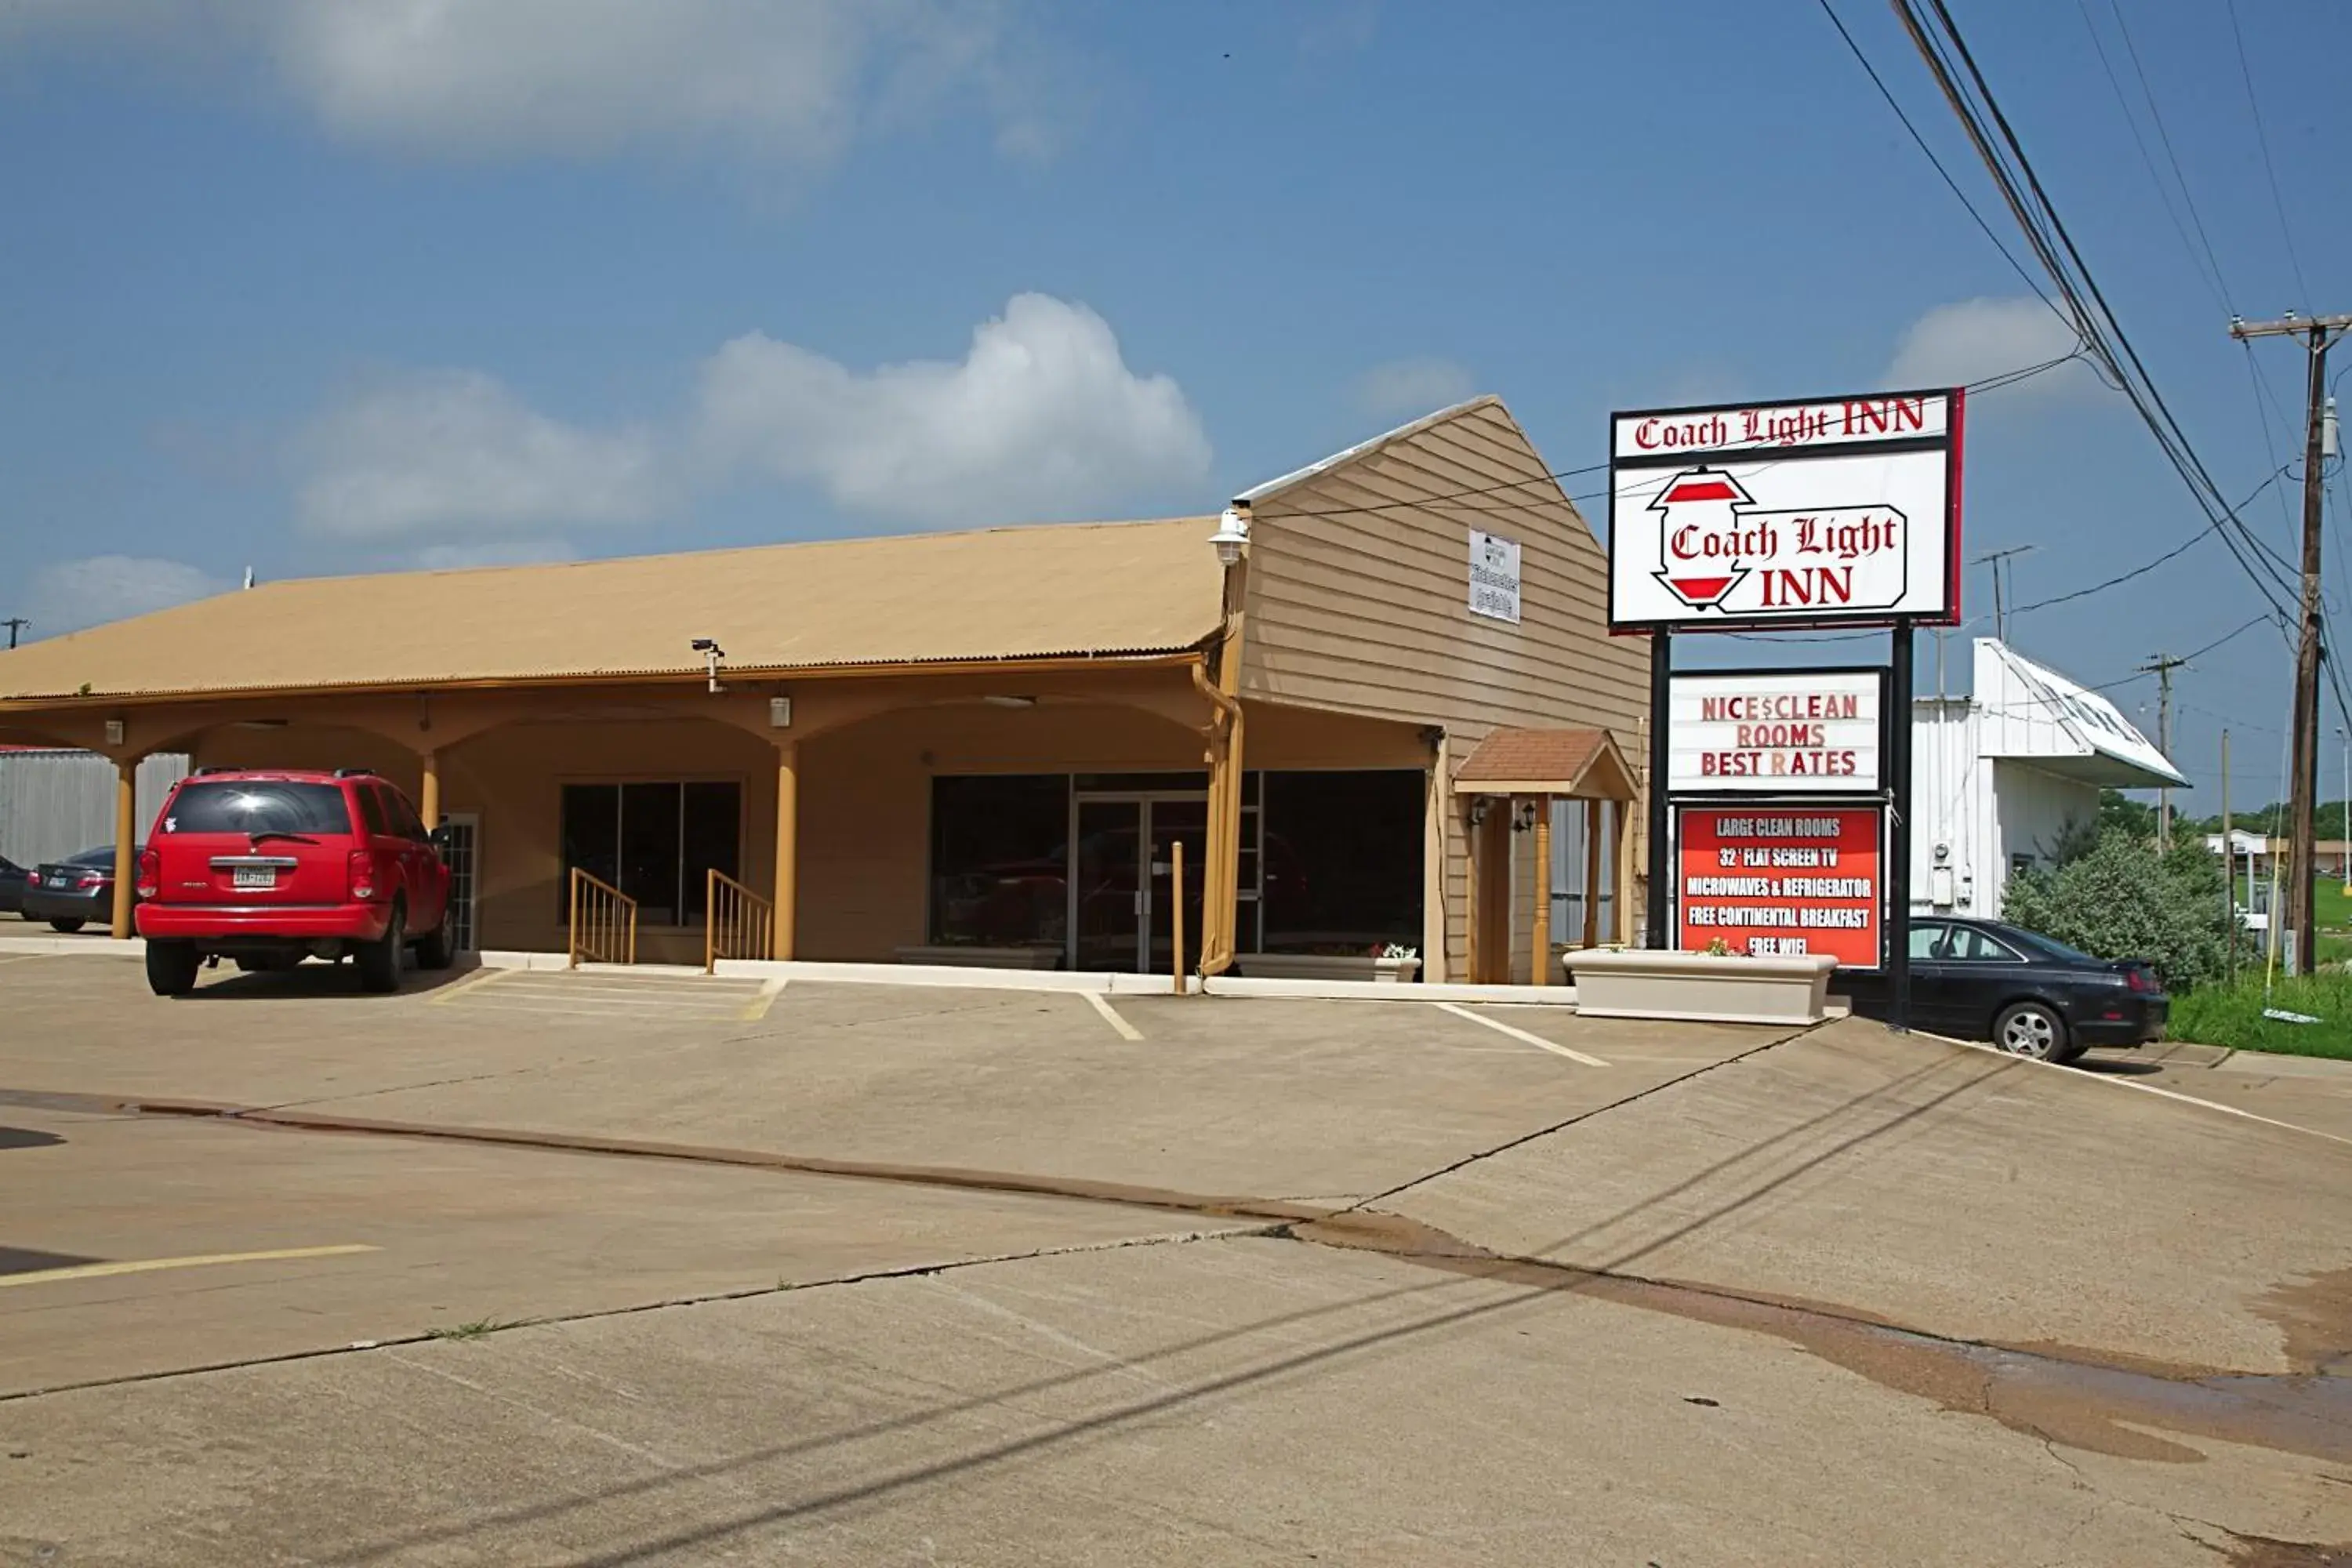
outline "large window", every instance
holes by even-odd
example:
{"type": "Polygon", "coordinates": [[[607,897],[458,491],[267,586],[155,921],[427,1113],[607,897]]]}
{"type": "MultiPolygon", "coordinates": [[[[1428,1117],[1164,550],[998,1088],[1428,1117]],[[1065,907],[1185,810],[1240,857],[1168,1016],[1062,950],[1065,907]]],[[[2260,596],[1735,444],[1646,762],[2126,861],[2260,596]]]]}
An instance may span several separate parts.
{"type": "Polygon", "coordinates": [[[933,779],[929,941],[936,945],[1043,946],[1059,950],[1065,946],[1068,908],[1069,776],[1053,775],[943,776],[933,779]]]}
{"type": "Polygon", "coordinates": [[[562,907],[568,909],[570,872],[574,867],[614,886],[638,902],[639,921],[652,926],[700,924],[705,913],[707,872],[713,868],[731,877],[740,875],[741,786],[734,782],[647,782],[618,784],[572,784],[562,786],[561,832],[564,868],[562,907]]]}
{"type": "Polygon", "coordinates": [[[1391,942],[1418,951],[1422,941],[1425,776],[1418,770],[1284,772],[1263,774],[1263,952],[1369,954],[1391,942]]]}

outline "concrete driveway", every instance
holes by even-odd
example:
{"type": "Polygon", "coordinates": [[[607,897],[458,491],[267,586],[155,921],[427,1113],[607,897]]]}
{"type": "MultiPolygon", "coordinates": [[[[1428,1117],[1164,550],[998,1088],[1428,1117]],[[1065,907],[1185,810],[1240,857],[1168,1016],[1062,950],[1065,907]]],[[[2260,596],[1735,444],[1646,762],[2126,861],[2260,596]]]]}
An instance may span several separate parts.
{"type": "Polygon", "coordinates": [[[793,984],[779,993],[476,975],[379,1000],[341,994],[325,972],[232,980],[179,1005],[146,997],[134,964],[79,955],[0,966],[0,1563],[1354,1562],[2323,1563],[2352,1533],[2352,1144],[2074,1073],[1846,1023],[1802,1033],[1613,1024],[1537,1009],[1163,998],[1116,999],[793,984]]]}

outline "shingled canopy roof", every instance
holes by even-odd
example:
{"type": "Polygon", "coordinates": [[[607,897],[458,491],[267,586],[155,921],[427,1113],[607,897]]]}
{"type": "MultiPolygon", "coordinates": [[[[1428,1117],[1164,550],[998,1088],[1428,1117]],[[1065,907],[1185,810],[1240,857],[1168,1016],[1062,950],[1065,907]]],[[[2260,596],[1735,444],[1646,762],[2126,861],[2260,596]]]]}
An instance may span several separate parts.
{"type": "Polygon", "coordinates": [[[1496,730],[1479,743],[1454,775],[1454,788],[1456,794],[1499,795],[1558,795],[1630,800],[1637,794],[1631,771],[1610,731],[1597,728],[1506,728],[1496,730]]]}

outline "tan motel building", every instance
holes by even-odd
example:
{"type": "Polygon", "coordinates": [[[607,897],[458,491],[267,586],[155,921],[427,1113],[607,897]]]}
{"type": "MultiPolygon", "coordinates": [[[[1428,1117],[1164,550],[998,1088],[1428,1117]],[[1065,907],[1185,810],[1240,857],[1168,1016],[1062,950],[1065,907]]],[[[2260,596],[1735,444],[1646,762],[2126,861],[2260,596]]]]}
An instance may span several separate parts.
{"type": "Polygon", "coordinates": [[[119,767],[117,935],[129,935],[134,772],[144,755],[186,752],[197,767],[366,768],[397,784],[446,834],[461,947],[700,963],[708,956],[1164,972],[1175,962],[1207,973],[1351,973],[1382,954],[1418,957],[1422,980],[1556,982],[1560,948],[1627,940],[1637,928],[1648,647],[1606,632],[1606,552],[1506,407],[1488,397],[1442,411],[1186,518],[867,538],[565,563],[275,582],[0,653],[0,742],[89,748],[119,767]]]}

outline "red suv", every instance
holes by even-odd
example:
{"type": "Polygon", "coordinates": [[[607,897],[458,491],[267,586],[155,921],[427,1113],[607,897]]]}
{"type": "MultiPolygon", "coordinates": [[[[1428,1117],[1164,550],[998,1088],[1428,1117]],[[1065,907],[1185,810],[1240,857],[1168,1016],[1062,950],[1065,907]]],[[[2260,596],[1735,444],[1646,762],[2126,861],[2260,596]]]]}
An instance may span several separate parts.
{"type": "Polygon", "coordinates": [[[200,965],[226,955],[247,971],[290,968],[307,956],[354,959],[363,990],[396,990],[404,950],[413,946],[419,968],[445,969],[453,958],[447,916],[449,876],[435,843],[405,797],[389,783],[364,770],[326,772],[202,769],[182,781],[165,802],[138,858],[136,927],[146,942],[146,970],[153,992],[176,996],[193,990],[200,965]]]}

